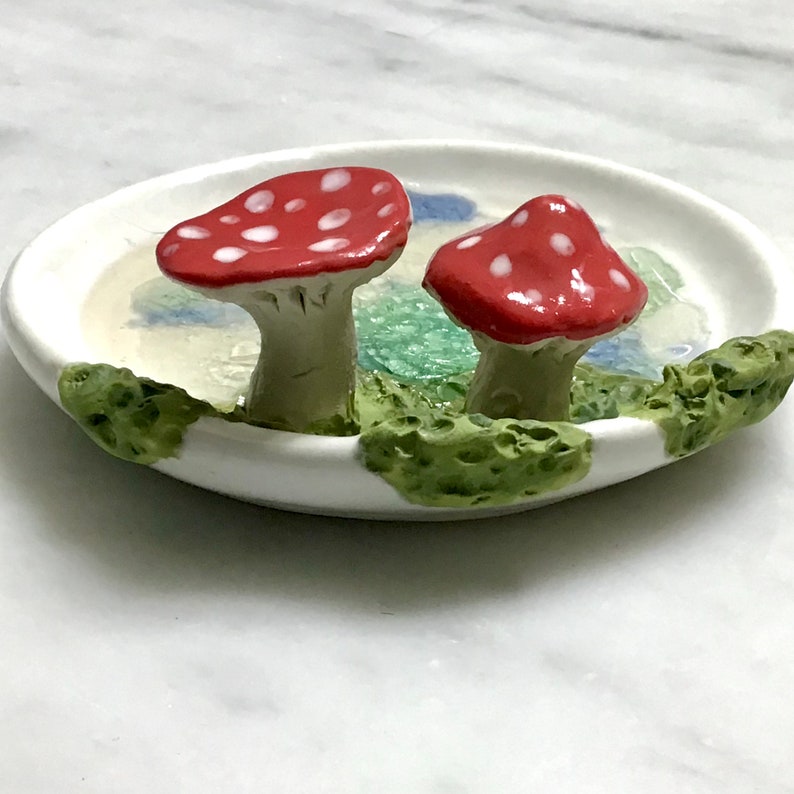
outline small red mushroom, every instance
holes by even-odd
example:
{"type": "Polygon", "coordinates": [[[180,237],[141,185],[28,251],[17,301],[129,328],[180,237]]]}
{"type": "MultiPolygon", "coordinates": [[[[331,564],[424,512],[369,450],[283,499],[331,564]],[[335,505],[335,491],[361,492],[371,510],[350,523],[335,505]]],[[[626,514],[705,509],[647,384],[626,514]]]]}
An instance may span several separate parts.
{"type": "Polygon", "coordinates": [[[251,315],[261,331],[261,350],[245,402],[246,415],[254,422],[300,432],[320,425],[349,427],[353,417],[356,344],[351,305],[353,289],[385,271],[401,255],[411,223],[410,202],[401,184],[391,173],[375,168],[347,167],[290,173],[269,179],[207,213],[179,224],[166,233],[155,249],[158,263],[164,275],[213,299],[237,303],[251,315]]]}
{"type": "Polygon", "coordinates": [[[620,331],[634,321],[647,301],[647,288],[606,241],[591,218],[576,202],[559,195],[542,195],[527,202],[500,222],[474,231],[448,242],[432,256],[422,285],[440,301],[451,318],[470,331],[481,354],[467,397],[466,411],[496,418],[563,420],[569,417],[570,388],[574,364],[595,341],[620,331]]]}

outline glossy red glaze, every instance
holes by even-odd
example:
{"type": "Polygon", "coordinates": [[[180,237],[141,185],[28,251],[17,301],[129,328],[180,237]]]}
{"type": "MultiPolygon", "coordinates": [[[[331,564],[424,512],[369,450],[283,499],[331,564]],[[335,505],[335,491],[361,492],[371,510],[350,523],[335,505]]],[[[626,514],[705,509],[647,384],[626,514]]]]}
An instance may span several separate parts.
{"type": "Polygon", "coordinates": [[[395,249],[405,245],[411,221],[410,203],[401,183],[391,174],[383,170],[363,167],[348,167],[298,172],[277,176],[253,187],[210,212],[180,223],[165,234],[156,249],[157,261],[164,274],[185,284],[208,288],[261,282],[273,279],[311,277],[319,274],[366,268],[374,262],[387,259],[395,249]]]}
{"type": "Polygon", "coordinates": [[[575,202],[560,195],[543,195],[527,202],[501,222],[469,233],[442,246],[430,260],[423,284],[463,326],[508,344],[531,344],[540,340],[562,336],[572,340],[582,340],[606,334],[633,321],[647,301],[647,288],[604,239],[590,216],[575,202]]]}

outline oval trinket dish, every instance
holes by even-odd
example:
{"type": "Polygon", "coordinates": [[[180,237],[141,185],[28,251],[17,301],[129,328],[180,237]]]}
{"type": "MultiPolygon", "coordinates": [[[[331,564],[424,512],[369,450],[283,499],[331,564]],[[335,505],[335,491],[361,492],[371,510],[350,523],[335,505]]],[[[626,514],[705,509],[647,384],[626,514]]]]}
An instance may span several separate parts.
{"type": "Polygon", "coordinates": [[[460,373],[476,364],[476,353],[464,331],[451,324],[420,287],[427,262],[442,244],[504,218],[536,194],[564,194],[585,207],[607,239],[649,285],[649,301],[639,320],[618,336],[595,345],[585,357],[588,367],[605,367],[612,374],[594,384],[580,371],[574,421],[551,429],[524,425],[468,427],[467,433],[491,433],[492,447],[509,446],[498,462],[469,439],[445,445],[433,433],[462,433],[454,421],[427,414],[428,436],[416,417],[347,436],[310,435],[228,421],[210,412],[192,418],[171,454],[146,462],[167,475],[240,499],[300,512],[380,519],[447,520],[503,514],[539,506],[623,481],[674,461],[773,410],[790,382],[790,339],[764,336],[791,323],[794,277],[776,247],[745,218],[696,192],[658,176],[598,159],[534,147],[437,140],[325,146],[255,155],[189,169],[134,185],[74,211],[47,229],[23,250],[12,265],[3,288],[2,310],[9,343],[25,370],[54,402],[62,406],[63,372],[79,362],[130,369],[138,378],[175,386],[221,410],[232,410],[251,376],[260,345],[256,327],[238,307],[198,297],[162,277],[153,251],[165,233],[183,220],[204,214],[255,185],[291,171],[363,167],[394,173],[411,198],[414,222],[404,253],[392,268],[357,290],[354,299],[361,376],[381,401],[403,399],[405,384],[416,384],[422,405],[432,390],[447,411],[467,383],[460,373]],[[694,397],[693,384],[715,396],[709,417],[694,397]],[[517,486],[513,459],[523,455],[528,487],[517,486]],[[719,347],[736,336],[746,338],[730,347],[719,347]]]}

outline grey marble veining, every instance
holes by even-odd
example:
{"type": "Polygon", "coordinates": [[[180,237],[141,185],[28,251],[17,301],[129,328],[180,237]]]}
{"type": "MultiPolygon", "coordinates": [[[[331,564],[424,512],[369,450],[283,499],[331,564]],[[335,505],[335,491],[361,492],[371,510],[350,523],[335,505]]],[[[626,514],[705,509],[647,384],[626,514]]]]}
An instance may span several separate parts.
{"type": "MultiPolygon", "coordinates": [[[[0,339],[0,612],[4,638],[0,664],[0,790],[28,794],[59,792],[359,792],[441,794],[512,792],[698,792],[783,794],[794,791],[794,575],[792,403],[764,424],[688,461],[623,485],[534,513],[456,527],[379,525],[283,514],[233,502],[103,457],[27,380],[0,339]]],[[[608,157],[688,183],[750,217],[794,258],[794,19],[787,0],[628,3],[371,0],[367,3],[131,0],[124,5],[35,0],[3,9],[0,42],[0,275],[24,242],[64,212],[129,183],[201,162],[283,147],[369,139],[446,137],[534,143],[608,157]]]]}

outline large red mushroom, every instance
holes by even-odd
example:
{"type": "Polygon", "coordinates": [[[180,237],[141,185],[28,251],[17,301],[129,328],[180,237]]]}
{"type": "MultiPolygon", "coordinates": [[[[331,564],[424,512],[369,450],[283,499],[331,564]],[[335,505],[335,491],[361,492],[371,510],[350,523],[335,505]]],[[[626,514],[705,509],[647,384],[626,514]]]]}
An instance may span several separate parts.
{"type": "Polygon", "coordinates": [[[301,432],[318,428],[350,427],[353,417],[356,344],[351,305],[353,289],[385,271],[401,255],[411,222],[410,202],[401,184],[391,173],[375,168],[350,167],[306,171],[281,175],[257,185],[207,213],[180,223],[165,234],[155,250],[158,263],[164,275],[213,299],[237,303],[253,317],[261,333],[261,350],[243,408],[251,422],[301,432]]]}
{"type": "Polygon", "coordinates": [[[466,411],[496,418],[563,420],[569,417],[570,389],[574,365],[594,342],[622,330],[634,321],[647,301],[647,287],[603,238],[592,218],[575,202],[561,195],[542,195],[527,202],[502,221],[450,241],[433,254],[422,285],[440,301],[451,318],[470,331],[481,354],[467,397],[466,411]]]}

